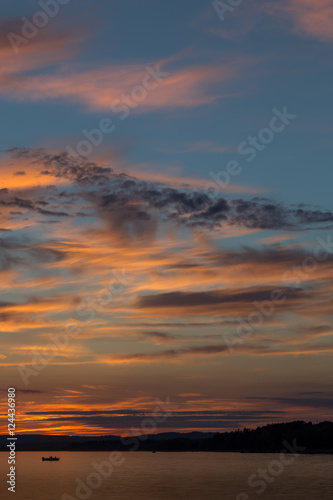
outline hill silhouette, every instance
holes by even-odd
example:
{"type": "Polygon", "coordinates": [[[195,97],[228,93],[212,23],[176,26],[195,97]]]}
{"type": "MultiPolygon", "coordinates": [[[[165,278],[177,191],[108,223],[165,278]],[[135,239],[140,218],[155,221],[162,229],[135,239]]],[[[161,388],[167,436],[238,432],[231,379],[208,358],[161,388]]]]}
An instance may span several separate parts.
{"type": "MultiPolygon", "coordinates": [[[[173,432],[149,435],[121,437],[112,435],[108,436],[70,436],[36,435],[31,434],[17,435],[17,451],[128,451],[191,452],[195,451],[226,452],[269,453],[281,452],[284,447],[283,443],[287,442],[291,445],[296,442],[297,446],[305,448],[301,453],[333,453],[333,422],[326,421],[314,424],[312,422],[294,421],[295,422],[269,424],[255,429],[245,429],[219,433],[204,433],[200,432],[182,433],[173,432]]],[[[0,451],[7,451],[7,436],[0,436],[0,451]]]]}

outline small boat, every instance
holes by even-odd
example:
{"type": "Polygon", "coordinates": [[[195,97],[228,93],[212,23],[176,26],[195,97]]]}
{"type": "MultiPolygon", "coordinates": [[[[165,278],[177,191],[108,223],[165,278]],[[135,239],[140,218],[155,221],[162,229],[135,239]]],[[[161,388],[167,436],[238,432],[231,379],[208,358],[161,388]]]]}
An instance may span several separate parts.
{"type": "Polygon", "coordinates": [[[57,457],[53,457],[52,456],[45,458],[46,457],[42,457],[42,461],[58,461],[61,459],[57,457]]]}

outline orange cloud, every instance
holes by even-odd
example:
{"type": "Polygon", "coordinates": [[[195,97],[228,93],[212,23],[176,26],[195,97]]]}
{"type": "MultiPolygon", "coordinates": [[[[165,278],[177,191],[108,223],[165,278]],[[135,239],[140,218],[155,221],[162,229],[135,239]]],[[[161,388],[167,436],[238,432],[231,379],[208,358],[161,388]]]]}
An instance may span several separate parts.
{"type": "Polygon", "coordinates": [[[56,183],[59,183],[59,179],[57,179],[51,175],[46,176],[40,175],[40,167],[36,165],[29,165],[27,161],[20,159],[12,159],[8,157],[3,157],[0,161],[0,189],[6,188],[9,189],[27,189],[39,186],[45,186],[56,183]]]}
{"type": "Polygon", "coordinates": [[[34,39],[20,49],[19,53],[15,54],[8,40],[4,43],[0,43],[0,56],[2,64],[0,71],[0,95],[17,100],[27,100],[64,99],[84,105],[87,110],[110,112],[113,106],[115,113],[121,113],[124,105],[132,112],[166,108],[192,107],[213,102],[227,94],[226,88],[221,87],[239,74],[241,68],[249,62],[245,60],[222,62],[212,64],[179,66],[181,55],[176,55],[162,60],[123,64],[118,63],[88,67],[73,62],[70,66],[65,64],[66,60],[71,59],[77,54],[77,42],[82,41],[83,36],[73,34],[65,36],[56,35],[34,39]],[[218,92],[213,90],[218,83],[218,92]]]}
{"type": "MultiPolygon", "coordinates": [[[[53,73],[52,75],[25,76],[22,81],[21,74],[29,68],[27,62],[20,75],[12,74],[18,68],[14,67],[10,77],[10,84],[3,86],[0,92],[10,97],[21,100],[34,100],[61,98],[84,104],[86,108],[92,111],[98,111],[111,112],[111,105],[119,114],[129,98],[131,107],[136,111],[147,111],[154,109],[181,107],[192,107],[213,102],[222,97],[223,93],[218,94],[210,92],[208,88],[217,83],[227,82],[236,75],[238,71],[237,64],[231,63],[219,66],[213,65],[200,66],[177,69],[166,69],[162,61],[148,66],[151,70],[147,70],[147,64],[111,65],[97,69],[83,70],[77,67],[75,72],[70,70],[53,73]],[[160,72],[166,75],[159,81],[149,74],[160,72]],[[138,90],[138,86],[142,86],[145,81],[151,90],[138,90]],[[135,97],[140,95],[146,95],[143,99],[135,97]]],[[[6,74],[11,72],[7,69],[6,74]]]]}

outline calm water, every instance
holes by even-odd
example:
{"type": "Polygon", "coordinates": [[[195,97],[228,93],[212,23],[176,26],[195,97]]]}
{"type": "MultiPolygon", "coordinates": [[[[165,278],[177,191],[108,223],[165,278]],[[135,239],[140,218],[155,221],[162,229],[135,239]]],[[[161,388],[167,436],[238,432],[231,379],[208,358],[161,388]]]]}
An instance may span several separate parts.
{"type": "MultiPolygon", "coordinates": [[[[249,500],[266,498],[270,500],[333,500],[333,456],[319,455],[297,456],[293,464],[285,465],[283,471],[277,461],[280,455],[270,454],[202,453],[122,453],[123,463],[116,466],[110,476],[101,480],[99,475],[90,475],[96,471],[92,465],[94,461],[98,464],[109,459],[110,454],[105,452],[91,453],[70,453],[62,452],[57,455],[61,457],[60,462],[41,462],[42,453],[27,452],[18,454],[17,465],[17,490],[15,495],[8,492],[4,486],[8,469],[6,453],[0,453],[1,490],[0,498],[44,500],[74,499],[123,500],[176,500],[180,499],[209,500],[249,500]],[[248,478],[253,474],[257,474],[259,468],[268,469],[277,474],[275,478],[268,472],[269,484],[252,477],[254,487],[248,486],[248,478]],[[80,478],[86,485],[88,476],[94,487],[80,492],[81,497],[76,495],[76,478],[80,478]],[[267,484],[265,491],[259,495],[257,491],[267,484]]],[[[106,466],[104,473],[109,473],[106,466]]]]}

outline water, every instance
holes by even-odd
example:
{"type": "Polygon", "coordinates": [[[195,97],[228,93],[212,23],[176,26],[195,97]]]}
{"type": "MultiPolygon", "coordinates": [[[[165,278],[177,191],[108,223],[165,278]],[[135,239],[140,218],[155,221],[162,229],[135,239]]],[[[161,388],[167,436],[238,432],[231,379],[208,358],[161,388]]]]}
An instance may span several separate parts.
{"type": "MultiPolygon", "coordinates": [[[[197,500],[250,500],[264,498],[271,500],[333,500],[333,480],[332,473],[333,455],[305,455],[297,456],[292,464],[284,465],[279,461],[279,454],[196,453],[150,453],[142,452],[132,453],[126,452],[113,457],[117,463],[109,477],[101,479],[101,475],[91,475],[95,470],[91,463],[109,462],[110,452],[61,452],[56,455],[62,459],[58,462],[42,462],[41,457],[50,453],[22,452],[17,455],[17,482],[15,495],[5,490],[5,476],[8,472],[7,453],[0,453],[1,492],[0,498],[22,500],[28,499],[39,500],[71,500],[79,498],[83,500],[162,500],[192,499],[197,500]],[[257,474],[260,468],[268,470],[269,485],[264,479],[252,478],[255,487],[248,486],[248,479],[253,474],[257,474]],[[80,478],[86,485],[88,476],[91,483],[91,488],[76,492],[76,479],[80,478]],[[260,494],[256,492],[265,487],[265,491],[260,494]]],[[[110,473],[110,467],[105,465],[104,475],[110,473]]]]}

